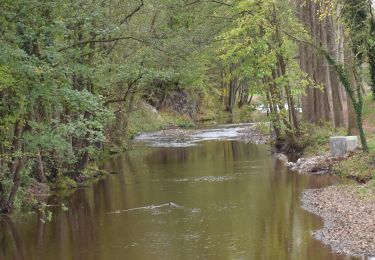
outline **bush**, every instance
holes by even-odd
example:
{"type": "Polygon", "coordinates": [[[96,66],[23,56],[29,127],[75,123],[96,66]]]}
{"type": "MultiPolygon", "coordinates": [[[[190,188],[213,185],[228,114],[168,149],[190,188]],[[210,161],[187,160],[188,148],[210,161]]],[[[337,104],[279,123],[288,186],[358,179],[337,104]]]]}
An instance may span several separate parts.
{"type": "Polygon", "coordinates": [[[303,122],[301,125],[301,135],[299,138],[300,145],[305,155],[322,155],[328,153],[330,149],[329,144],[330,137],[340,135],[346,135],[346,129],[340,129],[334,128],[331,124],[327,123],[321,123],[319,126],[314,124],[303,122]]]}
{"type": "Polygon", "coordinates": [[[77,183],[72,179],[66,176],[60,176],[55,183],[55,188],[59,190],[64,190],[73,188],[77,187],[77,183]]]}
{"type": "Polygon", "coordinates": [[[271,130],[270,127],[270,123],[268,122],[260,122],[256,124],[255,128],[260,134],[265,135],[269,135],[271,130]]]}

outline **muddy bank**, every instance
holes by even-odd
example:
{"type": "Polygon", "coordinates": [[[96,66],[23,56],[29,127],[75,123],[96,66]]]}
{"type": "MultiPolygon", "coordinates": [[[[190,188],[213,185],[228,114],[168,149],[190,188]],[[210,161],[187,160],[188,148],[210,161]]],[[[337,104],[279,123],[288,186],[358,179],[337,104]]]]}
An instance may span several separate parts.
{"type": "Polygon", "coordinates": [[[331,247],[336,252],[359,256],[375,256],[375,203],[374,194],[366,194],[366,197],[372,199],[366,199],[360,196],[361,187],[357,185],[349,186],[332,186],[327,188],[315,190],[309,190],[303,193],[302,199],[304,209],[310,212],[320,216],[324,219],[324,228],[314,233],[315,237],[331,247]]]}

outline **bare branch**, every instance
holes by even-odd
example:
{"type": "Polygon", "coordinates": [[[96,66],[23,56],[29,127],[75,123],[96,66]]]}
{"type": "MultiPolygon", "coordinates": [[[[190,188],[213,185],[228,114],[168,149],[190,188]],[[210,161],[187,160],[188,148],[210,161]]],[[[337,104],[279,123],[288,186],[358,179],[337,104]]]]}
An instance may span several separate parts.
{"type": "Polygon", "coordinates": [[[144,0],[141,0],[141,2],[139,6],[138,6],[129,14],[120,22],[120,25],[124,24],[124,23],[129,21],[133,15],[135,15],[144,5],[144,0]]]}

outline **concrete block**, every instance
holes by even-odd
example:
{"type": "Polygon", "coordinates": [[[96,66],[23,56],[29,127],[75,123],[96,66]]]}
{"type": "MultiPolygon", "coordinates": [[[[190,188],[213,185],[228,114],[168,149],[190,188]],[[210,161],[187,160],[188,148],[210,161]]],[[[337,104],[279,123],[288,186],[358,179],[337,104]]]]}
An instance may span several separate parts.
{"type": "Polygon", "coordinates": [[[347,139],[347,149],[348,153],[349,151],[353,151],[357,149],[358,145],[357,136],[348,136],[346,137],[347,139]]]}
{"type": "Polygon", "coordinates": [[[336,136],[330,138],[331,151],[331,155],[334,156],[343,156],[349,152],[350,151],[354,151],[357,147],[357,137],[355,136],[336,136]]]}

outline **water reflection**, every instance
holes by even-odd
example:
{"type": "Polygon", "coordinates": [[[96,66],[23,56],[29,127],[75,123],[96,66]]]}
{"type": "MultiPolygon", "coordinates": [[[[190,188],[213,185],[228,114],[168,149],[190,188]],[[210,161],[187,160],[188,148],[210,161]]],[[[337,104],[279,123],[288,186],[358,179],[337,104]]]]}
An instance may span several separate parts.
{"type": "Polygon", "coordinates": [[[322,224],[320,220],[301,209],[299,198],[303,189],[323,187],[337,181],[333,178],[326,176],[303,176],[288,172],[281,163],[272,159],[266,147],[227,141],[211,141],[195,147],[167,148],[139,147],[134,151],[107,162],[104,167],[121,174],[112,175],[88,188],[78,190],[68,198],[50,197],[49,205],[65,205],[70,209],[66,212],[59,207],[53,209],[54,216],[51,222],[43,223],[38,216],[33,216],[16,223],[5,217],[0,220],[0,259],[32,260],[47,259],[96,259],[100,260],[121,259],[254,259],[355,259],[333,254],[329,249],[311,237],[311,231],[319,228],[322,224]],[[147,207],[151,205],[162,205],[171,202],[181,206],[147,207]],[[126,210],[146,206],[145,210],[126,210]]]}

